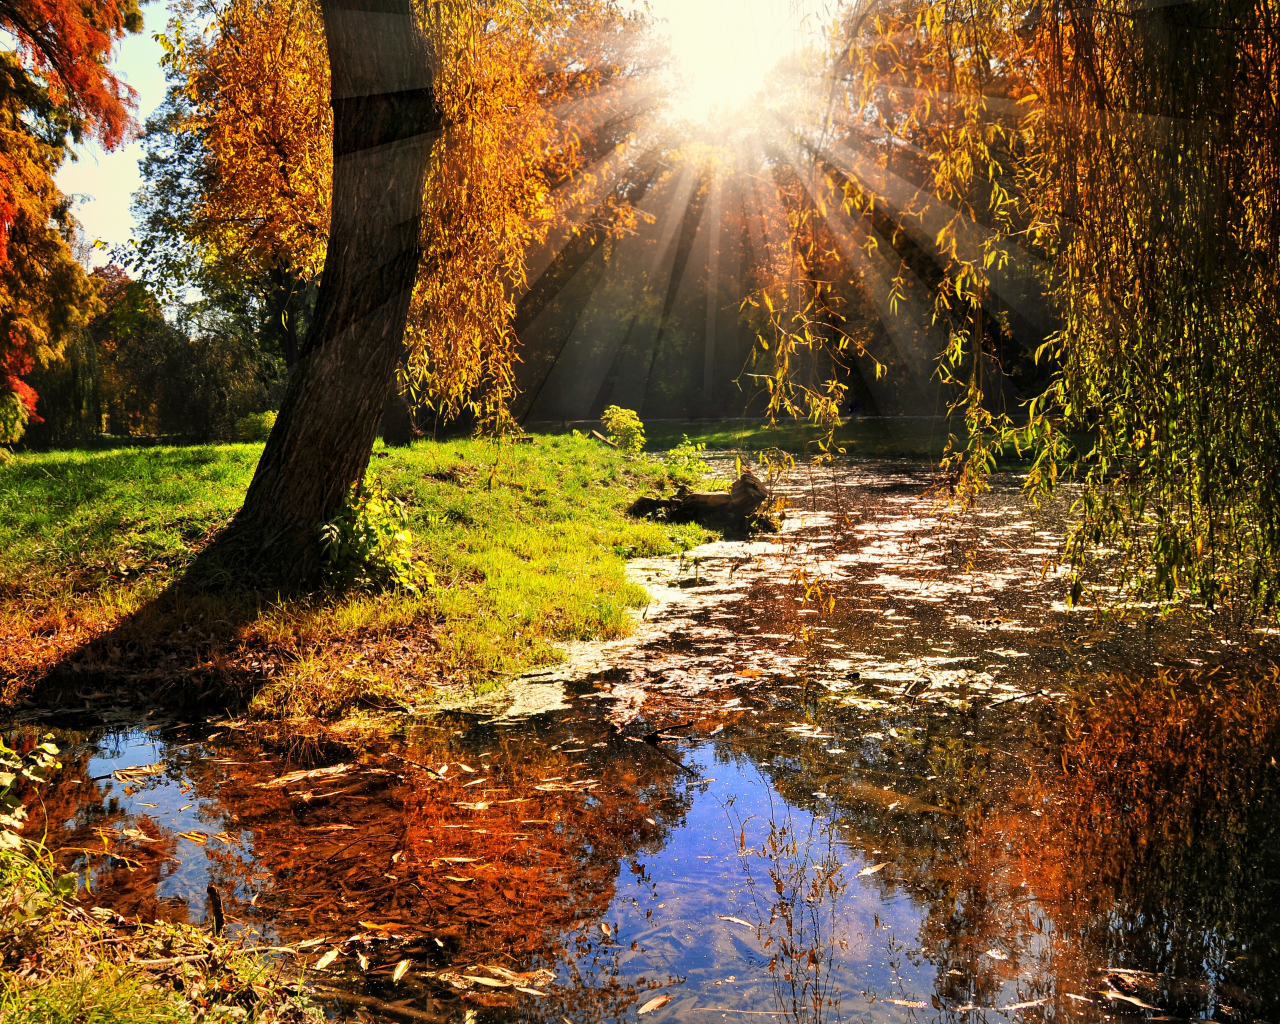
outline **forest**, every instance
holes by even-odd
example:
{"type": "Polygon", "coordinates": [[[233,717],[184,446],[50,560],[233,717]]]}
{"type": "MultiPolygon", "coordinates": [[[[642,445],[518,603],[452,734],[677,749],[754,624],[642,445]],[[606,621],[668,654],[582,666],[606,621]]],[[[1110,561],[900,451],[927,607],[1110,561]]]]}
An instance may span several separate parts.
{"type": "Polygon", "coordinates": [[[0,0],[0,1024],[29,1022],[699,1020],[748,1012],[795,1020],[958,1021],[980,1010],[1027,1018],[1267,1021],[1277,1011],[1280,704],[1280,7],[1275,0],[742,0],[0,0]],[[96,153],[137,162],[126,236],[96,237],[66,173],[96,153]]]}

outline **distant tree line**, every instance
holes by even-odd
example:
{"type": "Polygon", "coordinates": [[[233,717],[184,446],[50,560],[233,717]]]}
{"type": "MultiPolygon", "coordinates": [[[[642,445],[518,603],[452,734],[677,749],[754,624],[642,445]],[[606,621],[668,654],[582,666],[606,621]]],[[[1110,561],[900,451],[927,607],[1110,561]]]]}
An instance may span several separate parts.
{"type": "Polygon", "coordinates": [[[104,308],[68,340],[61,359],[33,371],[27,379],[39,398],[40,419],[28,425],[24,442],[34,448],[83,444],[105,434],[120,437],[163,437],[171,441],[209,442],[243,437],[245,418],[277,404],[284,377],[284,360],[264,342],[251,307],[242,302],[201,300],[164,306],[150,289],[113,264],[90,275],[104,308]]]}

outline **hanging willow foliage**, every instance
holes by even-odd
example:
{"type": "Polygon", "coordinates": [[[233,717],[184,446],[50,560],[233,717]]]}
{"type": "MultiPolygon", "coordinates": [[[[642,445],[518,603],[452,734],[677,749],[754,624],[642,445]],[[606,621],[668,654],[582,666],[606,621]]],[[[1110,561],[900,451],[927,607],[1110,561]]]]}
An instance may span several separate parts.
{"type": "Polygon", "coordinates": [[[1081,599],[1091,562],[1118,551],[1122,599],[1194,600],[1243,615],[1274,611],[1280,582],[1280,424],[1280,26],[1277,0],[1204,0],[1161,6],[1077,0],[871,2],[846,11],[826,66],[827,136],[869,155],[859,172],[838,174],[850,210],[891,214],[909,235],[929,228],[936,317],[949,328],[941,375],[960,386],[957,406],[970,426],[948,460],[963,493],[980,492],[998,451],[1014,446],[1034,456],[1027,490],[1043,494],[1068,477],[1084,485],[1066,552],[1075,572],[1073,599],[1081,599]],[[1001,402],[988,372],[1008,329],[990,300],[995,289],[1018,275],[1038,283],[1058,322],[1035,354],[1054,368],[1050,385],[1018,411],[1001,402]],[[912,185],[896,194],[887,171],[912,185]]]}
{"type": "MultiPolygon", "coordinates": [[[[424,238],[428,252],[419,270],[406,339],[410,351],[402,381],[411,395],[445,421],[467,411],[485,432],[500,432],[512,426],[509,410],[519,345],[512,326],[517,298],[526,283],[526,254],[546,239],[549,228],[595,190],[595,176],[583,169],[582,150],[598,123],[594,108],[604,87],[620,88],[636,41],[648,22],[638,14],[623,14],[613,2],[544,0],[491,5],[434,2],[424,7],[424,17],[440,61],[435,88],[445,127],[433,151],[424,200],[424,238]]],[[[626,212],[619,210],[617,223],[626,223],[626,212]]]]}
{"type": "MultiPolygon", "coordinates": [[[[479,5],[461,0],[432,0],[418,6],[434,55],[436,100],[445,127],[434,149],[423,201],[424,260],[419,270],[408,326],[401,385],[443,421],[469,411],[484,430],[507,426],[517,341],[511,327],[515,301],[525,281],[525,255],[598,184],[580,157],[603,120],[597,108],[607,90],[638,70],[634,58],[648,18],[620,10],[612,0],[515,0],[479,5]]],[[[282,278],[289,294],[318,277],[325,263],[332,187],[332,114],[323,21],[317,0],[191,0],[180,8],[209,21],[205,31],[193,31],[178,17],[166,37],[166,66],[186,99],[177,130],[199,141],[200,154],[191,189],[199,194],[188,212],[165,211],[164,225],[196,245],[203,265],[226,279],[282,278]]],[[[631,212],[621,205],[610,210],[615,224],[624,227],[631,212]]]]}

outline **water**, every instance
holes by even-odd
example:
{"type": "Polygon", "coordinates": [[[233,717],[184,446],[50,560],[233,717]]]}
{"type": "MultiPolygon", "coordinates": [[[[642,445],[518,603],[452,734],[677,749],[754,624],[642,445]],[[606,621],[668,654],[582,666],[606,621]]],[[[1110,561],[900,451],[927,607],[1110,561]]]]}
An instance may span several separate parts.
{"type": "Polygon", "coordinates": [[[61,723],[65,767],[45,796],[51,847],[90,885],[94,900],[131,915],[203,922],[208,884],[220,889],[230,927],[305,949],[310,963],[337,948],[321,978],[335,1014],[434,1020],[607,1021],[629,1019],[655,999],[648,1020],[922,1021],[1033,1018],[1273,1019],[1280,1006],[1280,807],[1273,691],[1218,683],[1213,701],[1175,698],[1105,680],[1105,673],[1167,666],[1257,681],[1267,636],[1248,629],[1215,632],[1182,622],[1112,623],[1062,605],[1063,581],[1051,564],[1063,510],[1028,511],[1011,483],[996,489],[970,527],[941,526],[911,466],[848,467],[817,489],[797,484],[786,531],[762,542],[719,545],[635,566],[656,599],[631,642],[577,650],[567,668],[523,679],[486,707],[403,721],[394,736],[336,738],[226,721],[135,721],[108,694],[85,693],[86,711],[61,723]]]}

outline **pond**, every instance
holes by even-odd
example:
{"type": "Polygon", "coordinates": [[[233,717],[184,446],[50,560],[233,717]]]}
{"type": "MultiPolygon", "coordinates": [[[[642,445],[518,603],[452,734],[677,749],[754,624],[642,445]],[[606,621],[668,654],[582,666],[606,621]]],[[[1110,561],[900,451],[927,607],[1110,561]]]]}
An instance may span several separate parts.
{"type": "Polygon", "coordinates": [[[951,519],[925,496],[929,475],[917,465],[886,460],[783,481],[791,506],[782,533],[631,564],[654,598],[631,640],[574,647],[565,667],[524,677],[482,703],[399,722],[389,736],[305,734],[232,720],[139,719],[114,692],[83,691],[84,711],[56,719],[65,767],[44,794],[50,845],[88,886],[87,900],[132,916],[206,922],[209,885],[219,892],[229,928],[301,954],[334,1016],[375,1020],[592,1022],[631,1020],[960,1021],[1130,1018],[1272,1020],[1280,1008],[1280,719],[1266,633],[1175,619],[1113,620],[1064,605],[1065,581],[1054,565],[1065,509],[1028,509],[1013,479],[1001,479],[969,519],[951,519]]]}

